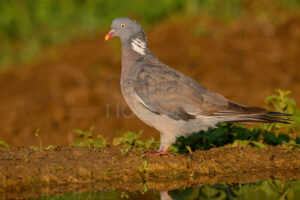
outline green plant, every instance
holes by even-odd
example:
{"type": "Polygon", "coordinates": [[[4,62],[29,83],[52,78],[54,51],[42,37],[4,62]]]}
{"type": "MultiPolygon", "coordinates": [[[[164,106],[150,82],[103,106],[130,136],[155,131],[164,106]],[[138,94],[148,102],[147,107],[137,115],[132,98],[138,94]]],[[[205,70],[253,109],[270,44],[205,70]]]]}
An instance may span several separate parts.
{"type": "Polygon", "coordinates": [[[194,179],[195,175],[196,174],[192,171],[189,175],[191,179],[194,179]]]}
{"type": "Polygon", "coordinates": [[[125,198],[128,199],[129,197],[129,195],[127,193],[123,192],[121,192],[121,198],[125,198]]]}
{"type": "Polygon", "coordinates": [[[139,171],[143,173],[147,173],[148,171],[148,163],[145,159],[143,162],[143,167],[142,168],[138,168],[139,171]]]}
{"type": "Polygon", "coordinates": [[[50,145],[46,147],[46,150],[51,150],[56,148],[56,146],[50,145]]]}
{"type": "MultiPolygon", "coordinates": [[[[187,138],[183,137],[179,137],[175,143],[169,147],[168,151],[174,154],[183,153],[190,153],[198,149],[202,150],[214,147],[227,146],[252,146],[258,148],[267,148],[266,144],[273,145],[293,145],[293,147],[286,147],[287,149],[300,147],[300,136],[292,137],[286,133],[299,130],[299,111],[294,100],[286,96],[291,92],[280,90],[275,90],[279,95],[272,95],[266,98],[266,105],[269,110],[274,110],[277,112],[284,112],[293,114],[292,118],[295,122],[287,125],[283,124],[278,124],[260,125],[259,128],[248,128],[243,125],[230,123],[220,123],[217,128],[211,128],[206,131],[200,131],[191,135],[187,138]],[[277,132],[282,130],[282,133],[277,132]]],[[[129,131],[124,133],[120,133],[121,136],[113,139],[113,146],[125,146],[120,150],[122,156],[127,155],[129,150],[138,151],[153,151],[157,150],[159,146],[159,142],[153,138],[151,138],[145,141],[141,139],[142,131],[136,132],[131,132],[129,131]]],[[[94,140],[92,135],[93,127],[91,127],[89,131],[75,130],[79,135],[75,142],[75,145],[80,146],[107,146],[106,141],[101,135],[99,136],[100,140],[94,140]]],[[[145,155],[140,155],[142,159],[145,155]]]]}
{"type": "Polygon", "coordinates": [[[174,145],[178,149],[178,153],[189,153],[191,149],[192,151],[199,150],[209,149],[213,147],[228,146],[251,146],[259,148],[266,148],[265,144],[274,145],[280,145],[294,141],[296,145],[300,144],[300,136],[293,140],[286,134],[277,134],[277,135],[273,132],[268,132],[270,131],[254,128],[247,128],[243,125],[239,124],[225,123],[220,123],[216,129],[209,129],[206,131],[201,131],[193,134],[187,138],[183,137],[178,138],[174,145]],[[188,150],[187,146],[190,148],[188,150]]]}
{"type": "Polygon", "coordinates": [[[300,111],[297,107],[296,102],[291,98],[287,96],[292,92],[283,90],[277,89],[275,91],[277,94],[272,95],[268,96],[265,100],[265,107],[269,110],[290,114],[293,116],[288,117],[292,120],[291,124],[287,124],[273,123],[265,124],[260,126],[261,129],[269,131],[278,132],[278,131],[286,133],[292,133],[296,132],[300,130],[300,111]]]}
{"type": "Polygon", "coordinates": [[[106,147],[107,145],[107,139],[102,136],[103,135],[98,134],[96,138],[98,139],[94,139],[93,134],[94,126],[91,126],[89,130],[85,130],[77,129],[73,131],[77,134],[77,136],[74,143],[75,146],[81,146],[98,147],[106,147]]]}
{"type": "Polygon", "coordinates": [[[289,133],[294,133],[300,130],[300,112],[294,100],[287,96],[291,92],[280,90],[275,90],[278,94],[270,96],[266,98],[266,109],[290,114],[294,115],[289,118],[294,121],[290,124],[282,124],[276,123],[259,125],[258,128],[248,128],[240,124],[224,123],[220,123],[216,129],[209,129],[206,131],[202,131],[193,134],[187,138],[183,137],[178,138],[174,146],[178,149],[178,153],[187,153],[199,149],[209,149],[213,147],[225,146],[253,146],[259,148],[266,148],[265,144],[274,145],[281,145],[285,146],[288,144],[294,146],[286,148],[299,148],[300,140],[300,136],[293,136],[289,133]]]}
{"type": "Polygon", "coordinates": [[[29,160],[29,152],[27,152],[24,156],[25,163],[26,162],[30,161],[29,160]]]}
{"type": "MultiPolygon", "coordinates": [[[[195,133],[188,137],[179,137],[175,143],[169,147],[168,151],[174,154],[183,153],[190,153],[198,149],[201,150],[209,149],[213,147],[228,146],[252,146],[258,148],[266,148],[266,144],[273,145],[294,144],[296,148],[300,147],[300,135],[294,140],[290,138],[287,134],[276,134],[273,132],[257,128],[248,128],[243,125],[239,124],[225,123],[220,123],[216,129],[209,129],[206,131],[200,131],[195,133]]],[[[140,138],[141,132],[137,133],[133,132],[126,132],[120,137],[114,139],[113,146],[120,145],[126,147],[120,150],[122,155],[126,155],[130,149],[138,151],[149,151],[147,144],[146,146],[147,141],[143,142],[140,138]]],[[[151,139],[151,144],[156,144],[151,146],[151,151],[155,150],[159,147],[159,142],[151,139]]],[[[145,154],[141,154],[141,158],[143,158],[145,154]]]]}
{"type": "Polygon", "coordinates": [[[179,150],[177,146],[173,145],[171,145],[168,149],[169,152],[175,155],[179,153],[178,152],[179,150]]]}
{"type": "Polygon", "coordinates": [[[234,147],[241,146],[239,147],[253,146],[259,148],[266,148],[266,145],[261,142],[256,141],[244,140],[233,140],[235,141],[231,144],[228,144],[224,146],[230,147],[234,147]]]}
{"type": "Polygon", "coordinates": [[[206,13],[207,15],[217,17],[227,21],[235,19],[241,16],[245,8],[242,7],[242,2],[239,0],[226,0],[228,1],[220,0],[199,0],[197,1],[187,1],[187,6],[186,4],[187,10],[191,13],[206,13]]]}
{"type": "Polygon", "coordinates": [[[131,149],[141,151],[141,150],[145,150],[152,151],[157,149],[160,143],[153,138],[150,138],[150,139],[144,142],[144,141],[140,139],[140,137],[142,133],[142,131],[137,132],[133,132],[127,131],[129,132],[121,133],[121,137],[114,138],[113,143],[114,146],[118,146],[119,145],[124,146],[131,149]]]}
{"type": "MultiPolygon", "coordinates": [[[[156,140],[152,137],[149,139],[145,141],[140,138],[143,132],[141,131],[137,132],[133,132],[129,131],[128,132],[120,133],[121,137],[117,137],[113,139],[113,146],[123,146],[126,148],[119,150],[121,151],[121,155],[126,155],[129,151],[131,149],[134,151],[147,151],[152,152],[150,151],[155,151],[158,149],[160,142],[156,140]]],[[[173,154],[177,154],[178,150],[177,146],[171,145],[168,150],[169,152],[173,154]]],[[[146,155],[142,154],[141,157],[142,158],[146,155]]]]}
{"type": "Polygon", "coordinates": [[[113,170],[111,168],[108,168],[103,172],[104,174],[105,175],[111,174],[109,173],[113,170]]]}
{"type": "Polygon", "coordinates": [[[0,147],[2,147],[9,148],[9,144],[2,140],[0,140],[0,147]]]}
{"type": "Polygon", "coordinates": [[[275,2],[281,6],[285,8],[286,8],[297,11],[300,7],[300,1],[298,0],[276,0],[275,2]]]}
{"type": "Polygon", "coordinates": [[[41,151],[43,151],[43,147],[40,135],[39,136],[40,130],[40,128],[38,128],[35,133],[35,135],[38,139],[39,143],[39,148],[37,148],[41,151]]]}
{"type": "MultiPolygon", "coordinates": [[[[14,62],[21,62],[30,60],[36,57],[39,51],[46,45],[58,43],[71,40],[82,37],[93,37],[102,29],[107,29],[114,18],[122,16],[130,16],[135,18],[143,23],[152,25],[164,19],[177,15],[181,18],[184,15],[202,15],[209,16],[213,18],[220,18],[227,21],[244,16],[256,9],[261,9],[261,6],[248,6],[240,0],[146,0],[142,1],[138,0],[113,0],[90,1],[78,0],[41,0],[43,1],[31,0],[18,1],[10,0],[0,1],[0,68],[6,66],[14,62]]],[[[291,8],[298,12],[300,7],[299,0],[279,0],[273,1],[269,0],[267,5],[273,5],[275,4],[284,9],[278,9],[276,13],[270,12],[266,8],[266,14],[270,14],[274,17],[283,12],[290,12],[291,8]]]]}
{"type": "Polygon", "coordinates": [[[152,136],[151,138],[147,140],[144,142],[145,146],[144,149],[150,151],[155,151],[159,146],[160,142],[157,140],[155,140],[152,136]]]}
{"type": "Polygon", "coordinates": [[[123,156],[128,154],[130,148],[126,147],[128,148],[126,148],[120,150],[121,152],[122,157],[123,156]]]}
{"type": "Polygon", "coordinates": [[[39,151],[41,149],[38,147],[33,145],[29,147],[31,149],[35,151],[39,151]]]}
{"type": "Polygon", "coordinates": [[[84,1],[72,0],[45,0],[41,1],[33,0],[16,1],[10,0],[0,1],[0,67],[10,64],[12,62],[20,62],[29,60],[35,57],[43,46],[64,41],[75,39],[84,35],[87,37],[93,37],[101,29],[107,29],[114,18],[122,16],[134,16],[150,25],[160,19],[168,17],[170,13],[176,12],[182,9],[185,2],[180,0],[148,0],[146,1],[132,0],[125,1],[121,0],[84,1]],[[149,7],[155,7],[155,9],[149,9],[149,7]]]}
{"type": "Polygon", "coordinates": [[[190,146],[185,146],[189,153],[192,154],[192,151],[190,146]]]}
{"type": "Polygon", "coordinates": [[[148,192],[148,186],[147,182],[142,182],[138,184],[143,186],[143,190],[139,191],[142,193],[140,194],[146,194],[144,193],[148,192]]]}
{"type": "Polygon", "coordinates": [[[282,146],[282,148],[286,150],[288,152],[296,148],[299,148],[300,150],[300,143],[295,142],[297,141],[292,140],[291,141],[283,143],[282,146]]]}

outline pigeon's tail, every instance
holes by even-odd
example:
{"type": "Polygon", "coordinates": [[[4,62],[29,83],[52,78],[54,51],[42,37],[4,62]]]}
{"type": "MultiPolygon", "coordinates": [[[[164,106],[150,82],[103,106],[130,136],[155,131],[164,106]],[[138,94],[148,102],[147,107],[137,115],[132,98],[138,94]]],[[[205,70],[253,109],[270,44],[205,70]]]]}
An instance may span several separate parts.
{"type": "Polygon", "coordinates": [[[269,112],[265,114],[252,115],[254,116],[248,116],[248,118],[250,121],[254,121],[268,123],[280,123],[289,124],[293,121],[292,120],[285,117],[290,116],[292,115],[284,113],[276,112],[269,112]]]}
{"type": "Polygon", "coordinates": [[[224,115],[231,116],[236,116],[232,118],[226,118],[229,119],[225,121],[238,122],[253,122],[272,123],[281,123],[290,124],[293,120],[286,118],[292,115],[288,114],[279,112],[271,112],[266,109],[259,107],[249,107],[239,104],[233,102],[229,102],[229,106],[227,110],[217,113],[226,116],[224,115]]]}
{"type": "Polygon", "coordinates": [[[291,116],[291,114],[289,114],[278,112],[266,112],[268,113],[263,113],[247,115],[248,116],[242,116],[238,119],[235,121],[244,122],[254,122],[271,123],[280,123],[289,124],[293,121],[292,120],[287,118],[289,116],[291,116]]]}

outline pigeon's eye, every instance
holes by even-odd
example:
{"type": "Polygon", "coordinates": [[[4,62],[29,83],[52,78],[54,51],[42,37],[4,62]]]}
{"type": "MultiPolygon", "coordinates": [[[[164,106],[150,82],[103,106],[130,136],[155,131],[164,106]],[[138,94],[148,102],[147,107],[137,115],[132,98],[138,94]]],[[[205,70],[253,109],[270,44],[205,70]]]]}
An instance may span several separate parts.
{"type": "Polygon", "coordinates": [[[121,26],[123,29],[126,25],[125,24],[121,24],[121,26]]]}

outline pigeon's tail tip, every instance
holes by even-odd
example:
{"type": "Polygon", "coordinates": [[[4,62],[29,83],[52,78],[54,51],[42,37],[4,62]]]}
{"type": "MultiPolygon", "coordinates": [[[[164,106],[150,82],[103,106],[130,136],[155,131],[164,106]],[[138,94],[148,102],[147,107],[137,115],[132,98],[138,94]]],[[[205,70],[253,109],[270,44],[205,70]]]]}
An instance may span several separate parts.
{"type": "Polygon", "coordinates": [[[270,111],[266,114],[268,115],[275,116],[292,116],[292,114],[285,113],[279,112],[274,112],[270,111]]]}
{"type": "Polygon", "coordinates": [[[293,116],[290,114],[278,112],[266,112],[268,113],[254,115],[249,117],[250,120],[255,121],[266,123],[277,123],[290,124],[294,121],[286,117],[288,117],[293,116]]]}

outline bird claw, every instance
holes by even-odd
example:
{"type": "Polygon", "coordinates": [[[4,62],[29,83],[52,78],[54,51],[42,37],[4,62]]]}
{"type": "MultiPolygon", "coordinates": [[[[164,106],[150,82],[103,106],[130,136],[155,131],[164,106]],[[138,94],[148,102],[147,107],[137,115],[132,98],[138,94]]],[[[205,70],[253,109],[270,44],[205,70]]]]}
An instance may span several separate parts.
{"type": "Polygon", "coordinates": [[[149,155],[156,156],[157,154],[157,156],[161,155],[165,155],[173,157],[174,155],[167,151],[157,151],[153,152],[143,151],[144,154],[149,155]]]}

